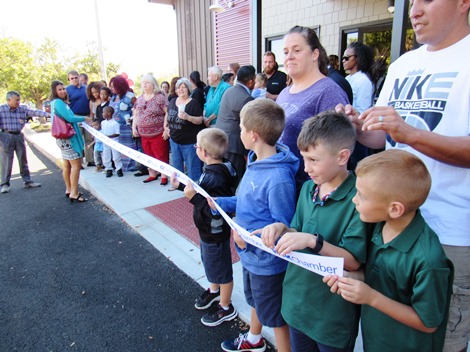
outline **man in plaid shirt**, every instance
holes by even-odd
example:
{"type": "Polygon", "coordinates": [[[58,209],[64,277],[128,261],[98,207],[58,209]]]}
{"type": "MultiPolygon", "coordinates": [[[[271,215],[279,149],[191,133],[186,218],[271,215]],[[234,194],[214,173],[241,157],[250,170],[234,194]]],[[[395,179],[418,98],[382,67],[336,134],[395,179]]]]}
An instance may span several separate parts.
{"type": "Polygon", "coordinates": [[[50,114],[41,110],[34,110],[25,105],[20,105],[20,94],[15,91],[9,91],[6,96],[7,104],[0,105],[0,176],[1,174],[0,189],[0,193],[8,193],[9,191],[13,160],[15,151],[20,167],[20,173],[24,182],[24,188],[32,188],[41,187],[40,183],[33,182],[31,179],[27,160],[25,143],[23,134],[21,133],[26,121],[26,116],[32,116],[49,117],[50,114]]]}

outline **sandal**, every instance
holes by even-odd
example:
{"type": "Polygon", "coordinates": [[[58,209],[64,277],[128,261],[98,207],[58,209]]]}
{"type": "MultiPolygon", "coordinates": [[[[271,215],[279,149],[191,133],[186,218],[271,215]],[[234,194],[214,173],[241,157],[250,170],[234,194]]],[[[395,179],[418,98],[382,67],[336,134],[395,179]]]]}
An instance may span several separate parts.
{"type": "Polygon", "coordinates": [[[77,197],[78,198],[69,198],[71,203],[75,202],[75,201],[79,203],[82,203],[87,201],[87,199],[83,197],[83,196],[80,192],[77,197]]]}
{"type": "Polygon", "coordinates": [[[177,190],[177,189],[178,188],[173,186],[169,188],[168,191],[171,192],[177,190]]]}
{"type": "Polygon", "coordinates": [[[65,197],[68,198],[69,198],[70,194],[71,193],[65,193],[65,197]]]}

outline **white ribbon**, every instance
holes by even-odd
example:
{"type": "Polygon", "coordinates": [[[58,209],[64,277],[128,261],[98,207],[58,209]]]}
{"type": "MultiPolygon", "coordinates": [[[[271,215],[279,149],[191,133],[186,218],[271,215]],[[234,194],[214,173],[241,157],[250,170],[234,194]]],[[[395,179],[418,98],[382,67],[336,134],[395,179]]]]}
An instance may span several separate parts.
{"type": "MultiPolygon", "coordinates": [[[[247,230],[242,228],[225,213],[214,201],[216,208],[228,223],[232,229],[236,230],[245,242],[274,255],[322,276],[333,274],[339,276],[343,276],[344,258],[322,256],[297,252],[292,252],[284,256],[279,255],[275,250],[264,245],[258,236],[252,236],[247,230]]],[[[191,182],[195,190],[206,198],[210,198],[209,194],[196,183],[183,173],[171,166],[159,160],[123,145],[111,139],[87,124],[83,122],[82,126],[96,138],[100,140],[107,145],[134,160],[169,177],[175,173],[176,179],[184,184],[191,182]]]]}

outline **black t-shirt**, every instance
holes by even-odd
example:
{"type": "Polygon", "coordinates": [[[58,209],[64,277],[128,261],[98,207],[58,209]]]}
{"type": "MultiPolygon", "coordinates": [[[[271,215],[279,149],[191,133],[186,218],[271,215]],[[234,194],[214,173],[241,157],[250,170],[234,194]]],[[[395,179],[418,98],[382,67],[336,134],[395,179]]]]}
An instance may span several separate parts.
{"type": "Polygon", "coordinates": [[[199,103],[201,107],[201,109],[204,109],[205,100],[205,96],[204,89],[197,87],[192,91],[191,96],[191,97],[199,103]]]}
{"type": "Polygon", "coordinates": [[[284,72],[280,71],[276,71],[270,78],[268,78],[267,88],[267,92],[271,94],[277,95],[286,87],[287,83],[287,76],[284,72]]]}
{"type": "MultiPolygon", "coordinates": [[[[178,116],[178,108],[176,105],[177,98],[170,101],[168,108],[168,120],[170,131],[170,136],[172,140],[176,143],[181,144],[195,144],[197,140],[197,133],[205,127],[204,122],[199,125],[194,124],[186,120],[181,120],[178,116]]],[[[195,116],[202,116],[203,111],[199,104],[196,100],[192,99],[185,105],[185,111],[188,115],[195,116]]]]}

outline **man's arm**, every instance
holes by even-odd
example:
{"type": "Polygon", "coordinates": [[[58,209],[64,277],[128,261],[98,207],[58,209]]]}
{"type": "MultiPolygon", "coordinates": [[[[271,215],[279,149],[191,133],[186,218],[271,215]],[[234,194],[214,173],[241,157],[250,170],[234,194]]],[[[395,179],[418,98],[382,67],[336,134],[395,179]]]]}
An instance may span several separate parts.
{"type": "Polygon", "coordinates": [[[272,94],[268,92],[266,93],[266,97],[275,101],[276,101],[276,100],[278,96],[278,94],[272,94]]]}
{"type": "Polygon", "coordinates": [[[26,115],[29,116],[49,117],[51,115],[47,112],[42,110],[31,109],[25,105],[26,109],[26,115]]]}
{"type": "MultiPolygon", "coordinates": [[[[364,112],[358,119],[363,121],[361,139],[366,142],[366,145],[370,146],[367,142],[369,131],[382,131],[390,135],[394,141],[408,145],[427,156],[443,163],[459,167],[470,168],[470,136],[465,136],[453,137],[441,135],[434,132],[418,129],[406,123],[402,117],[397,113],[393,107],[374,107],[364,112]]],[[[358,134],[358,140],[362,143],[360,139],[358,134]]]]}

